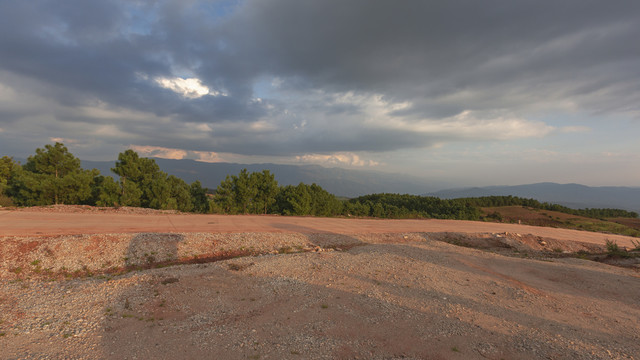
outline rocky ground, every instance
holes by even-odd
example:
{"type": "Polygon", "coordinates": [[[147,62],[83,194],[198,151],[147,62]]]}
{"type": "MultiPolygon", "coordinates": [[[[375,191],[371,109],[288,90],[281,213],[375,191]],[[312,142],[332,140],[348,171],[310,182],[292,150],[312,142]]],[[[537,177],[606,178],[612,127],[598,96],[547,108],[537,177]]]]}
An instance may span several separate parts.
{"type": "Polygon", "coordinates": [[[579,251],[602,252],[603,245],[516,233],[504,233],[406,232],[346,234],[326,233],[126,233],[41,236],[5,236],[0,239],[0,359],[80,358],[137,359],[219,358],[231,359],[635,359],[640,352],[640,274],[635,266],[620,267],[583,259],[570,254],[579,251]]]}

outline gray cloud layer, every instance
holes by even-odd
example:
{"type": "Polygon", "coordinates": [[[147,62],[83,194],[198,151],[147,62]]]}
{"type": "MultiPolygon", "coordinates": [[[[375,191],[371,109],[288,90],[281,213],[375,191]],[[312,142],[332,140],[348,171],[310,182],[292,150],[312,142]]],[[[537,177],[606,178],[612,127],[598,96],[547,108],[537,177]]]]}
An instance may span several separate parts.
{"type": "MultiPolygon", "coordinates": [[[[640,99],[640,47],[636,45],[640,29],[640,1],[611,2],[580,0],[548,1],[486,1],[464,0],[428,1],[336,1],[260,0],[207,2],[199,1],[0,1],[0,90],[0,136],[30,131],[30,135],[93,139],[107,147],[131,143],[193,150],[281,156],[342,151],[382,151],[426,147],[439,142],[470,138],[464,129],[478,124],[508,122],[527,136],[537,125],[543,135],[546,125],[530,121],[527,117],[549,111],[639,115],[640,99]],[[187,98],[158,85],[154,78],[198,78],[205,85],[226,95],[187,98]]],[[[490,137],[491,131],[479,131],[477,137],[490,137]]]]}

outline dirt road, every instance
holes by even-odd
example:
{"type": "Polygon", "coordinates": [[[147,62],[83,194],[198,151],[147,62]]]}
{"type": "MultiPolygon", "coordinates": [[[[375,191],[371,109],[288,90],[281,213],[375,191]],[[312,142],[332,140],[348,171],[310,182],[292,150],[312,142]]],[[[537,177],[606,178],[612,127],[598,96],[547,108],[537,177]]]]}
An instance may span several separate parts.
{"type": "Polygon", "coordinates": [[[606,240],[614,240],[621,246],[632,247],[631,237],[565,229],[559,229],[513,224],[467,221],[443,220],[396,220],[267,216],[241,215],[237,216],[225,215],[143,214],[87,213],[74,213],[31,211],[0,211],[0,236],[66,235],[79,234],[161,232],[192,233],[261,233],[337,233],[335,234],[445,232],[468,233],[517,233],[597,244],[604,244],[606,240]]]}

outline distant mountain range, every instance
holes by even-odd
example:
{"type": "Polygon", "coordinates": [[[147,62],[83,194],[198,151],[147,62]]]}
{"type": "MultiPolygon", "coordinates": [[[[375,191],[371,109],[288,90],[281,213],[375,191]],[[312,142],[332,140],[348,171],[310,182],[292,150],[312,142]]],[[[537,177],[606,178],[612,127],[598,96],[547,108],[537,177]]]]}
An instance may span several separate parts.
{"type": "MultiPolygon", "coordinates": [[[[154,158],[162,171],[181,178],[189,183],[199,180],[205,188],[215,189],[227,175],[237,175],[244,167],[250,172],[259,172],[266,169],[275,175],[276,179],[280,185],[296,185],[302,182],[308,184],[316,183],[328,191],[338,196],[355,197],[368,194],[384,192],[418,194],[445,188],[444,184],[434,184],[420,178],[404,176],[374,171],[350,170],[339,168],[327,168],[316,165],[284,165],[267,163],[261,164],[208,163],[191,160],[175,160],[154,158]]],[[[82,160],[82,166],[87,169],[96,168],[104,175],[115,175],[109,170],[115,165],[115,161],[88,161],[82,160]]]]}
{"type": "MultiPolygon", "coordinates": [[[[208,163],[191,160],[175,160],[154,158],[163,171],[181,178],[189,183],[200,180],[204,187],[215,189],[227,175],[235,175],[245,168],[250,172],[258,172],[266,169],[272,172],[280,185],[296,185],[301,182],[309,184],[315,183],[337,196],[353,197],[376,193],[398,193],[419,194],[444,198],[450,198],[510,195],[563,205],[572,208],[617,208],[640,212],[640,187],[593,187],[577,184],[540,183],[514,186],[496,186],[447,189],[447,184],[409,176],[362,170],[350,170],[339,168],[327,168],[316,165],[245,164],[225,163],[208,163]]],[[[115,175],[109,170],[115,165],[115,161],[83,161],[82,166],[89,169],[95,168],[105,175],[115,175]]]]}
{"type": "Polygon", "coordinates": [[[616,208],[640,212],[640,187],[593,187],[577,184],[561,184],[546,182],[533,184],[512,186],[500,186],[478,187],[442,190],[425,194],[445,199],[467,197],[494,196],[506,196],[511,195],[526,198],[532,198],[542,202],[546,202],[558,204],[573,208],[616,208]]]}

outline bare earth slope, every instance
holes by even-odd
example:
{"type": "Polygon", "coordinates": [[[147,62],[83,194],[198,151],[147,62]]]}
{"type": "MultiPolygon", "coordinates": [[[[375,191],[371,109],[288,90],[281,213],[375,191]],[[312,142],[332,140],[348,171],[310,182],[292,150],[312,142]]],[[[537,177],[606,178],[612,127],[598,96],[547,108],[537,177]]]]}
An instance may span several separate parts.
{"type": "Polygon", "coordinates": [[[0,211],[0,359],[45,358],[172,359],[191,358],[234,359],[371,359],[540,359],[634,359],[640,354],[640,277],[637,269],[623,268],[575,258],[553,258],[560,250],[571,251],[600,249],[608,238],[630,248],[630,238],[585,232],[514,225],[456,221],[328,219],[261,216],[213,216],[74,208],[0,211]],[[526,251],[549,255],[530,259],[513,256],[526,251]],[[247,254],[251,256],[200,264],[189,263],[247,254]],[[491,249],[486,251],[453,244],[491,249]],[[148,267],[183,263],[159,268],[148,267]]]}

